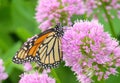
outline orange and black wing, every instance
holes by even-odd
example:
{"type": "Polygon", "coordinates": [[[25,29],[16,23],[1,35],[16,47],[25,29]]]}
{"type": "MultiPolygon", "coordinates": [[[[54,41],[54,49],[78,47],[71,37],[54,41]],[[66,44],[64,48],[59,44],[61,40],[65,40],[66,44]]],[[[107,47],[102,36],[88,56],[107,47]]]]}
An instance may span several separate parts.
{"type": "Polygon", "coordinates": [[[61,43],[61,37],[63,36],[64,32],[63,33],[63,28],[59,28],[61,27],[57,25],[56,27],[45,31],[42,33],[38,35],[34,36],[26,42],[24,44],[16,54],[13,58],[13,62],[18,63],[16,64],[20,64],[22,63],[34,61],[38,63],[38,65],[39,65],[44,68],[52,68],[57,67],[62,58],[61,43]]]}
{"type": "Polygon", "coordinates": [[[39,44],[38,51],[37,49],[35,60],[38,64],[39,65],[46,69],[48,68],[52,68],[57,67],[60,62],[62,58],[61,43],[61,37],[57,37],[55,32],[51,32],[48,36],[41,44],[40,46],[39,44]]]}
{"type": "Polygon", "coordinates": [[[35,61],[36,52],[38,49],[38,48],[42,43],[48,36],[51,32],[54,32],[52,31],[54,30],[51,29],[47,30],[42,33],[38,35],[36,35],[31,38],[26,42],[24,43],[22,47],[21,47],[19,51],[18,50],[16,54],[13,58],[13,62],[18,64],[22,64],[22,63],[35,61]]]}

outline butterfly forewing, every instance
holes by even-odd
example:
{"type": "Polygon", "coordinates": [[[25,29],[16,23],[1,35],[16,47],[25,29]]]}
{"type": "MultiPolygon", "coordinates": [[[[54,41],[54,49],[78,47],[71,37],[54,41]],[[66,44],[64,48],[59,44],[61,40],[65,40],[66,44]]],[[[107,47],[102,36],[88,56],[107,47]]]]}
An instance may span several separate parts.
{"type": "Polygon", "coordinates": [[[29,62],[30,62],[34,60],[34,56],[33,58],[32,54],[29,53],[31,48],[33,48],[34,40],[35,42],[38,37],[37,35],[36,35],[34,36],[26,42],[24,43],[22,47],[21,47],[19,51],[18,50],[16,54],[13,58],[13,62],[14,62],[18,64],[24,63],[28,61],[29,62]]]}

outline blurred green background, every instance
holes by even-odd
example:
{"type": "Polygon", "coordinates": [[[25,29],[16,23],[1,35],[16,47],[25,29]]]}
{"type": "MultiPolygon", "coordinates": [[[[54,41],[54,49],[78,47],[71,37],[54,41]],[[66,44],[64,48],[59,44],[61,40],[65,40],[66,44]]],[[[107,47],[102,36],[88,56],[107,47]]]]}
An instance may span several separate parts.
{"type": "MultiPolygon", "coordinates": [[[[15,64],[12,62],[12,58],[15,54],[18,49],[19,49],[23,42],[24,42],[30,37],[41,32],[38,28],[38,25],[34,17],[35,15],[35,8],[37,4],[37,0],[0,0],[0,58],[2,58],[4,62],[4,65],[9,76],[8,79],[4,80],[3,83],[18,83],[19,79],[20,79],[19,75],[23,73],[23,67],[24,66],[15,64]]],[[[51,73],[51,76],[57,79],[57,83],[78,83],[74,74],[70,69],[70,68],[64,66],[64,62],[62,62],[59,68],[53,69],[51,73]]],[[[115,19],[112,20],[113,25],[118,39],[120,40],[120,19],[117,18],[115,14],[115,19]]],[[[106,80],[106,82],[104,83],[120,83],[120,74],[116,75],[118,76],[110,76],[110,78],[106,80]]],[[[109,25],[109,23],[105,21],[101,14],[99,14],[99,20],[104,26],[106,31],[110,33],[111,33],[109,25]]],[[[74,20],[79,16],[75,16],[71,18],[74,20]]],[[[79,17],[79,19],[84,19],[81,17],[79,17]]],[[[120,72],[120,69],[117,70],[120,72]]],[[[98,83],[100,82],[95,82],[98,83]]]]}

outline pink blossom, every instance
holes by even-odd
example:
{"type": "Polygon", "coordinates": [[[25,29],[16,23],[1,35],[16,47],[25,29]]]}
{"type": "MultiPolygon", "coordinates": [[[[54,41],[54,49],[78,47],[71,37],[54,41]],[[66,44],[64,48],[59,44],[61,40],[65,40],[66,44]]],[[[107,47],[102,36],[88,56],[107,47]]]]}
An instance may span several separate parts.
{"type": "Polygon", "coordinates": [[[25,71],[29,71],[32,70],[32,65],[28,62],[24,64],[24,69],[25,71]]]}
{"type": "Polygon", "coordinates": [[[36,8],[36,12],[37,10],[35,17],[38,23],[40,23],[39,28],[43,30],[43,31],[47,29],[51,26],[53,26],[57,23],[60,22],[64,24],[65,25],[70,25],[71,23],[70,17],[71,18],[73,14],[80,14],[78,15],[84,14],[86,9],[85,10],[84,3],[82,0],[38,0],[38,6],[36,8]]]}
{"type": "MultiPolygon", "coordinates": [[[[39,28],[43,31],[47,29],[51,26],[53,26],[59,22],[60,22],[64,25],[68,25],[68,26],[72,24],[71,21],[71,17],[74,15],[82,15],[86,14],[88,18],[89,17],[94,17],[96,20],[98,16],[97,15],[102,11],[100,10],[102,7],[104,12],[104,8],[106,10],[111,18],[114,18],[114,15],[110,12],[113,10],[115,10],[116,11],[119,18],[120,18],[120,14],[119,13],[120,9],[120,5],[119,0],[100,0],[102,1],[98,0],[38,0],[38,4],[36,8],[36,12],[35,17],[37,21],[39,24],[39,28]]],[[[106,15],[107,14],[103,13],[105,20],[107,21],[106,16],[106,15]]]]}
{"type": "Polygon", "coordinates": [[[68,66],[70,66],[75,73],[76,73],[78,80],[82,83],[91,83],[92,81],[91,77],[96,76],[98,77],[98,80],[100,80],[104,78],[107,79],[111,74],[116,75],[117,71],[116,68],[120,66],[120,47],[118,41],[115,39],[110,37],[110,35],[106,32],[104,32],[104,30],[103,25],[102,25],[95,20],[90,21],[92,22],[88,21],[78,21],[72,26],[74,27],[68,27],[68,30],[66,30],[64,35],[63,38],[62,42],[63,56],[63,60],[65,61],[65,65],[68,66]],[[105,71],[102,70],[104,67],[105,71]],[[108,72],[110,73],[107,73],[108,72]]]}
{"type": "Polygon", "coordinates": [[[8,74],[4,72],[5,68],[4,66],[3,68],[3,61],[4,60],[0,59],[0,82],[3,80],[7,79],[8,75],[8,74]]]}
{"type": "Polygon", "coordinates": [[[30,74],[25,74],[21,75],[21,79],[20,79],[19,83],[55,83],[55,80],[47,75],[47,73],[44,73],[40,74],[37,72],[30,74]]]}
{"type": "MultiPolygon", "coordinates": [[[[100,0],[87,0],[85,1],[85,5],[87,9],[86,11],[87,11],[87,15],[88,17],[92,15],[94,16],[94,14],[99,14],[100,11],[98,12],[95,11],[96,9],[99,10],[99,8],[103,8],[103,4],[108,13],[108,12],[111,18],[114,18],[114,16],[112,15],[111,10],[120,11],[120,3],[119,3],[120,1],[119,0],[101,0],[101,1],[100,0]],[[101,1],[103,1],[101,2],[101,1]]],[[[119,18],[119,14],[117,14],[119,18]]]]}

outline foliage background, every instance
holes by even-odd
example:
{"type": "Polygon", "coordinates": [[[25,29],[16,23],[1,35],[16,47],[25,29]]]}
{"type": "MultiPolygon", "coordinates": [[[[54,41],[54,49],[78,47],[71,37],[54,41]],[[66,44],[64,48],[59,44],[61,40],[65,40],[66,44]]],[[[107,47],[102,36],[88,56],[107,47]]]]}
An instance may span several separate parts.
{"type": "MultiPolygon", "coordinates": [[[[41,32],[38,28],[38,25],[34,17],[35,15],[35,8],[37,4],[37,0],[0,0],[0,58],[2,58],[4,62],[4,65],[9,76],[7,80],[3,81],[3,83],[18,83],[19,79],[20,79],[19,75],[23,73],[23,67],[24,66],[15,64],[12,62],[12,58],[15,54],[18,49],[19,49],[23,42],[24,42],[30,37],[41,32]]],[[[70,68],[64,66],[64,62],[62,62],[59,68],[53,69],[50,75],[55,78],[57,79],[57,83],[78,83],[74,74],[70,69],[70,68]]],[[[112,22],[118,39],[119,41],[120,39],[120,19],[116,18],[116,15],[114,20],[113,18],[112,22]]],[[[118,76],[110,76],[110,78],[106,80],[106,82],[104,83],[120,83],[120,74],[116,75],[118,76]]],[[[102,16],[102,14],[99,14],[99,20],[104,26],[106,31],[110,33],[111,33],[109,25],[109,23],[105,21],[105,20],[102,16]]],[[[73,22],[77,17],[79,17],[79,19],[84,19],[84,17],[83,16],[73,16],[72,19],[73,22]]],[[[101,7],[101,13],[104,12],[101,7]]],[[[112,13],[115,13],[113,10],[112,13]]],[[[120,72],[120,69],[117,70],[120,72]]],[[[98,83],[97,80],[96,83],[98,83]]],[[[90,17],[89,19],[91,19],[90,17]]]]}

